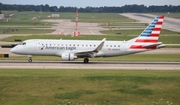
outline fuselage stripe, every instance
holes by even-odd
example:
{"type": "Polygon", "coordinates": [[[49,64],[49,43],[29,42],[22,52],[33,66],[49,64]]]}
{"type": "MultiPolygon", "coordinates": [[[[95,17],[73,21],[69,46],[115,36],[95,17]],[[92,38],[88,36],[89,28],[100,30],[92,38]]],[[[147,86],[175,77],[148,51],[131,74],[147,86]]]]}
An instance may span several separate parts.
{"type": "Polygon", "coordinates": [[[139,42],[150,43],[148,42],[153,43],[157,43],[158,41],[159,40],[155,40],[145,39],[137,39],[136,42],[139,42]]]}

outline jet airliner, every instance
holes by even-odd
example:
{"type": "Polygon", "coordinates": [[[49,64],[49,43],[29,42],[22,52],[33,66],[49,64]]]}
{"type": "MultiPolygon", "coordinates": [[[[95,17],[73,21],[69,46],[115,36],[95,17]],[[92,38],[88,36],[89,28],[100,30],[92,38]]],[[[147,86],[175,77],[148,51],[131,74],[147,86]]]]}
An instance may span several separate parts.
{"type": "Polygon", "coordinates": [[[52,56],[59,56],[64,61],[72,61],[78,58],[84,58],[84,63],[88,63],[89,59],[87,58],[104,57],[108,57],[119,56],[137,53],[146,51],[153,50],[165,47],[162,43],[163,42],[158,42],[158,38],[159,38],[162,25],[163,24],[164,16],[157,16],[147,27],[138,37],[131,39],[127,41],[106,41],[106,38],[105,38],[101,40],[61,40],[63,39],[57,40],[37,39],[32,39],[26,40],[16,46],[10,50],[13,53],[23,55],[28,55],[29,59],[30,60],[27,61],[32,62],[32,57],[33,55],[52,56]]]}

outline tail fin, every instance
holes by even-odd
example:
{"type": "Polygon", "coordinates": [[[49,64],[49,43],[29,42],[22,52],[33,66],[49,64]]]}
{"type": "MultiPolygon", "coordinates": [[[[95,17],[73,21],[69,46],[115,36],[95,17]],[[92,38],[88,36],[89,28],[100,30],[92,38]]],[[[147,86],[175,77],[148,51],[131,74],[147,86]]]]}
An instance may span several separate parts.
{"type": "Polygon", "coordinates": [[[130,49],[156,49],[157,47],[158,46],[162,43],[158,42],[158,38],[159,38],[162,25],[163,24],[164,16],[157,16],[149,25],[139,36],[140,37],[135,38],[131,40],[128,41],[131,43],[132,43],[130,47],[130,49]]]}

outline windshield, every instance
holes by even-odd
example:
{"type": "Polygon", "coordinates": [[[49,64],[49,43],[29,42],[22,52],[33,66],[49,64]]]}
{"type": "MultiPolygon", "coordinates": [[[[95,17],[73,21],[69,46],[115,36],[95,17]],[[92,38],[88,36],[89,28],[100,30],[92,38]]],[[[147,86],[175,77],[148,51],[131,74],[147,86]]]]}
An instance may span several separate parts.
{"type": "Polygon", "coordinates": [[[19,45],[26,45],[26,42],[21,42],[23,43],[19,43],[19,45]]]}

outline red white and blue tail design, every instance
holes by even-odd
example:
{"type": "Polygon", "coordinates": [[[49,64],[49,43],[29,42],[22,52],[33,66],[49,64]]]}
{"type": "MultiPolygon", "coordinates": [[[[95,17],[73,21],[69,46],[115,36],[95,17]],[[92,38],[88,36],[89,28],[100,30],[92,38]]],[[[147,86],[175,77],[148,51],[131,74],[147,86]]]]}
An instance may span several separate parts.
{"type": "Polygon", "coordinates": [[[130,48],[132,50],[142,50],[153,49],[157,49],[157,48],[161,43],[162,42],[158,42],[158,38],[159,38],[162,25],[163,24],[164,16],[157,16],[149,25],[140,35],[140,36],[134,39],[128,41],[131,43],[130,48]]]}

